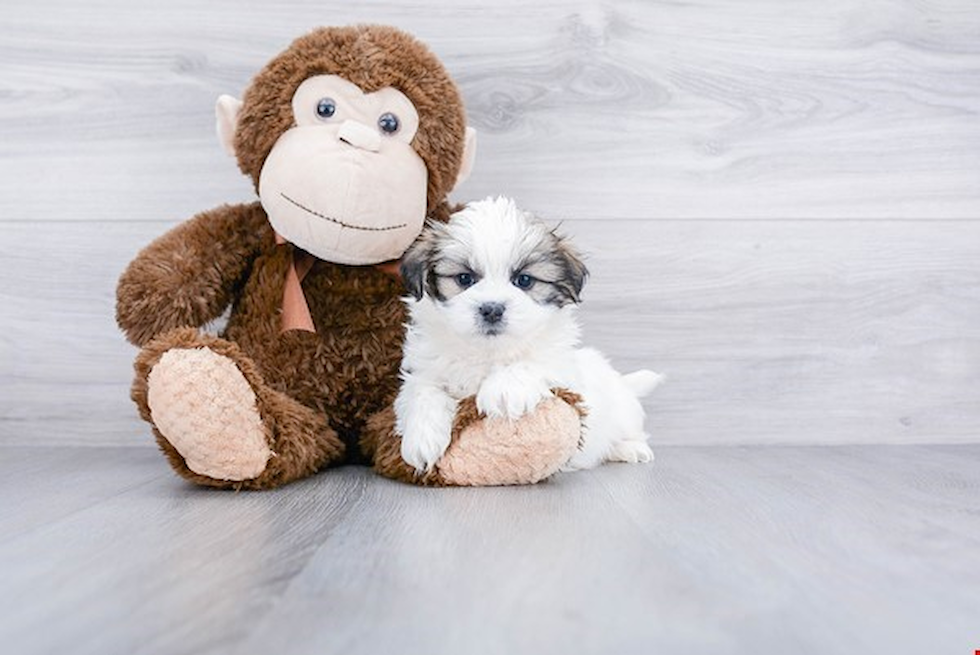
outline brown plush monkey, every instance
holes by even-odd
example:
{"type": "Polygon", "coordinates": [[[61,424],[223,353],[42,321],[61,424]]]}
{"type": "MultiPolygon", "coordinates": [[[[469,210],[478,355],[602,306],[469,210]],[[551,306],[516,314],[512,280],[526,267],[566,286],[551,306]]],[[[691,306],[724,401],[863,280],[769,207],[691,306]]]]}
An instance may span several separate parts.
{"type": "Polygon", "coordinates": [[[459,92],[436,57],[411,36],[388,26],[321,28],[295,41],[256,76],[240,102],[224,95],[217,104],[219,138],[253,181],[261,202],[218,207],[182,223],[144,249],[123,273],[118,286],[117,322],[132,342],[140,347],[132,396],[176,472],[203,486],[269,489],[345,461],[371,463],[383,475],[425,485],[534,483],[556,471],[572,454],[581,432],[577,398],[561,393],[515,423],[478,417],[473,401],[461,404],[452,445],[434,469],[419,475],[401,459],[391,404],[398,389],[403,327],[402,285],[386,262],[397,259],[418,235],[425,219],[445,220],[450,212],[445,196],[472,166],[473,134],[467,129],[459,92]],[[230,318],[220,338],[198,331],[231,306],[230,318]]]}

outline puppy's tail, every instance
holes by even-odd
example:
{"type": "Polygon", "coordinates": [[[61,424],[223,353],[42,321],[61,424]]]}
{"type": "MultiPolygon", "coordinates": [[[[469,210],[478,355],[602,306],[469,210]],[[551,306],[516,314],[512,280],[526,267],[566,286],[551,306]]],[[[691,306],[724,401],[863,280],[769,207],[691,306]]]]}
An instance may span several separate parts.
{"type": "Polygon", "coordinates": [[[624,375],[623,379],[627,386],[637,398],[644,397],[661,384],[664,380],[665,376],[646,369],[643,369],[624,375]]]}

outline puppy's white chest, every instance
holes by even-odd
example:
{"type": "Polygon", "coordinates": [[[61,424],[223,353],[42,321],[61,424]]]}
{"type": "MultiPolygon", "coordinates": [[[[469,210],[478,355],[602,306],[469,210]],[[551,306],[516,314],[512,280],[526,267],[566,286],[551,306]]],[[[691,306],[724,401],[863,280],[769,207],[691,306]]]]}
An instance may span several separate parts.
{"type": "Polygon", "coordinates": [[[469,362],[455,362],[455,365],[446,367],[442,372],[441,383],[446,392],[457,400],[476,394],[482,383],[490,373],[490,368],[486,362],[473,361],[469,362]]]}

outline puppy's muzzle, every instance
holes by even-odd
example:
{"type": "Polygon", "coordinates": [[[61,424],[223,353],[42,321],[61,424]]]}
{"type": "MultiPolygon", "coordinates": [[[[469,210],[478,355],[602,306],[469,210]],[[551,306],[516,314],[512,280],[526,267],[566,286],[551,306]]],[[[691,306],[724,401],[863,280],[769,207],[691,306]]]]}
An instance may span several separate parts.
{"type": "Polygon", "coordinates": [[[489,326],[495,326],[501,323],[506,309],[505,305],[501,303],[496,303],[488,302],[479,306],[478,311],[484,323],[489,326]]]}

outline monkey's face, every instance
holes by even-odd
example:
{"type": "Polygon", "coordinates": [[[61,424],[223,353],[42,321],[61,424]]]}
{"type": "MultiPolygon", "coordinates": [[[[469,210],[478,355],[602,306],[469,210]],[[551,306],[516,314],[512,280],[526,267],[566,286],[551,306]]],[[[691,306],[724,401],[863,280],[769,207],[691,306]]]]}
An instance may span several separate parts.
{"type": "Polygon", "coordinates": [[[360,265],[378,263],[400,257],[421,231],[427,206],[427,168],[411,144],[419,125],[419,116],[411,100],[391,86],[366,94],[356,85],[337,75],[317,75],[304,80],[291,99],[294,125],[278,138],[262,167],[259,179],[259,196],[274,229],[288,241],[322,259],[343,264],[360,265]]]}

